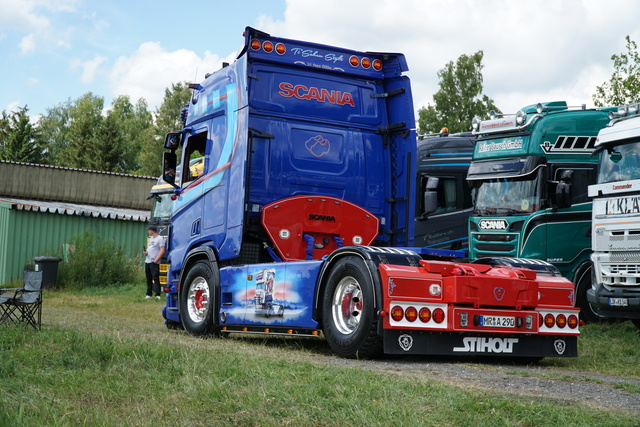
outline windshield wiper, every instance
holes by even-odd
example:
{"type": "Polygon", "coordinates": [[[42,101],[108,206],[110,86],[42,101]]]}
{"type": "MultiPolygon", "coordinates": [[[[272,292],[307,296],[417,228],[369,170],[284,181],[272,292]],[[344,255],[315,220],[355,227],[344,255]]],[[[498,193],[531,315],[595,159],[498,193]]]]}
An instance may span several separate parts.
{"type": "Polygon", "coordinates": [[[500,211],[501,212],[505,212],[510,215],[512,215],[522,213],[521,211],[511,208],[501,207],[497,207],[496,210],[496,212],[500,211]]]}

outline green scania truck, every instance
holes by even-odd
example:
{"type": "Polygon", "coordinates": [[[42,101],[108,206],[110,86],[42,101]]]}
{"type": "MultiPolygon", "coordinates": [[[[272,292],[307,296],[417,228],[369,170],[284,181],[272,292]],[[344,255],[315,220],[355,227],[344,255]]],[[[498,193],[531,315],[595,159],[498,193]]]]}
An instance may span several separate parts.
{"type": "Polygon", "coordinates": [[[492,115],[490,120],[473,119],[472,128],[477,139],[467,179],[473,189],[474,211],[469,221],[469,258],[510,257],[542,260],[554,264],[564,276],[573,282],[576,288],[571,301],[581,309],[581,316],[585,321],[596,320],[597,316],[586,299],[586,291],[591,288],[592,272],[591,255],[591,217],[592,203],[588,196],[588,185],[596,183],[598,158],[592,155],[599,130],[607,125],[609,109],[587,109],[583,106],[570,108],[565,102],[550,102],[524,107],[514,115],[492,115]]]}

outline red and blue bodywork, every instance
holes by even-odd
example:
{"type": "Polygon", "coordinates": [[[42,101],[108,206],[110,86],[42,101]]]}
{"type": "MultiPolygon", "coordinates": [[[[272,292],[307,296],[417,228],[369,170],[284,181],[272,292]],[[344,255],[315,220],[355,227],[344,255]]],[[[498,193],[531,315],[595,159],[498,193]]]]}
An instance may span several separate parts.
{"type": "MultiPolygon", "coordinates": [[[[496,265],[446,270],[423,264],[425,257],[440,258],[460,255],[451,251],[413,250],[416,172],[416,140],[414,114],[406,61],[402,54],[363,52],[275,37],[247,27],[244,47],[235,62],[208,76],[201,84],[194,84],[183,130],[167,135],[165,161],[176,157],[177,148],[170,141],[179,140],[183,164],[201,155],[205,165],[199,177],[184,172],[177,182],[168,243],[170,265],[164,316],[168,328],[184,327],[192,335],[238,332],[290,334],[317,336],[322,332],[335,352],[346,357],[367,357],[382,353],[457,354],[453,347],[464,348],[465,332],[484,334],[486,338],[501,340],[505,331],[520,337],[538,333],[538,317],[527,330],[514,314],[494,306],[487,315],[490,322],[504,321],[513,327],[478,326],[462,331],[455,331],[452,299],[457,296],[456,285],[435,284],[415,277],[451,277],[446,283],[472,283],[474,274],[499,280],[515,267],[496,265]],[[398,319],[397,305],[404,313],[407,308],[443,309],[436,319],[423,317],[411,328],[398,319]],[[424,343],[427,331],[450,334],[450,340],[442,345],[424,343]]],[[[561,353],[549,341],[542,351],[522,353],[510,340],[465,353],[474,354],[503,349],[505,354],[526,356],[575,355],[577,329],[568,330],[561,353]]],[[[526,280],[528,292],[538,287],[537,273],[518,274],[511,271],[510,281],[526,280]]],[[[469,315],[482,318],[479,299],[463,302],[473,308],[469,315]]],[[[527,315],[533,316],[536,307],[525,304],[527,315]]]]}

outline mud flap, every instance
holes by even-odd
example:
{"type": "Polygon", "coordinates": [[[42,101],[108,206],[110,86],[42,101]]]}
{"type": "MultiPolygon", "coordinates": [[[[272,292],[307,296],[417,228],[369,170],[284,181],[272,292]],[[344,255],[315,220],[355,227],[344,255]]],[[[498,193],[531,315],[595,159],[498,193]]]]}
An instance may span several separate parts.
{"type": "Polygon", "coordinates": [[[446,332],[442,333],[434,332],[398,330],[384,330],[384,354],[445,355],[464,355],[507,357],[531,357],[535,358],[548,357],[578,357],[577,336],[516,335],[478,334],[463,334],[446,332]]]}

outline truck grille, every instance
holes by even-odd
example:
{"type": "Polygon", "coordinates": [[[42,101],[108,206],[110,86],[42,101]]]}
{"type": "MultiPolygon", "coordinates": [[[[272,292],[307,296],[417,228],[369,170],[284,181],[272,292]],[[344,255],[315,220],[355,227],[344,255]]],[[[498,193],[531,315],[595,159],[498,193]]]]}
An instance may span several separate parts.
{"type": "Polygon", "coordinates": [[[620,263],[625,262],[635,262],[640,263],[640,252],[609,252],[609,258],[611,262],[616,262],[620,263]]]}
{"type": "Polygon", "coordinates": [[[512,245],[487,244],[477,244],[476,246],[477,250],[481,251],[500,252],[510,252],[514,250],[514,246],[512,245]]]}
{"type": "Polygon", "coordinates": [[[640,284],[640,264],[630,263],[622,263],[618,264],[603,264],[601,270],[602,282],[608,286],[616,286],[625,287],[630,286],[634,287],[640,284]]]}
{"type": "Polygon", "coordinates": [[[625,274],[623,275],[632,274],[640,274],[640,264],[612,264],[608,267],[611,274],[625,274]]]}

